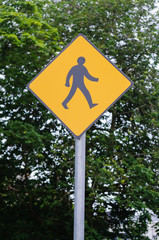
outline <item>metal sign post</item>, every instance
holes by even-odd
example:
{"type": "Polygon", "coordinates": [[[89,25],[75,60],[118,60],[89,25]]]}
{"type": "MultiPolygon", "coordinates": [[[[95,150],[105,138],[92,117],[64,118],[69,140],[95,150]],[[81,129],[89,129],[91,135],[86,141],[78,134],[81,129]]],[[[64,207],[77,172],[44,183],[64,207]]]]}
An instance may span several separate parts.
{"type": "Polygon", "coordinates": [[[74,240],[84,240],[84,229],[85,203],[85,159],[86,139],[86,135],[87,134],[83,133],[80,138],[76,138],[75,141],[75,196],[74,215],[74,240]]]}

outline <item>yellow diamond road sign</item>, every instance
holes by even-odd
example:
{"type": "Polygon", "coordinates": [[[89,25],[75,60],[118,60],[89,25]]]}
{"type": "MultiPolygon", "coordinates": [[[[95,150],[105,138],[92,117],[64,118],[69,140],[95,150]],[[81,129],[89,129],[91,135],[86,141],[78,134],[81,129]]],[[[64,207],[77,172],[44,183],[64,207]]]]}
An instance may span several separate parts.
{"type": "Polygon", "coordinates": [[[28,89],[64,124],[75,137],[79,137],[89,128],[94,124],[96,120],[122,96],[134,83],[103,55],[86,37],[80,34],[57,56],[27,85],[28,89]]]}

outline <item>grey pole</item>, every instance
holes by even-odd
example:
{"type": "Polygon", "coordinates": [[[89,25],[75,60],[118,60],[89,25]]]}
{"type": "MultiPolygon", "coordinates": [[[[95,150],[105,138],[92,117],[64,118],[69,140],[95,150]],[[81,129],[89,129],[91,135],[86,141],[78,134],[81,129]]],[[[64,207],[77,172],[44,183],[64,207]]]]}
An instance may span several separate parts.
{"type": "Polygon", "coordinates": [[[86,135],[84,132],[81,137],[78,140],[76,137],[75,144],[75,196],[74,215],[74,240],[84,240],[84,230],[85,206],[85,159],[86,139],[86,135]]]}

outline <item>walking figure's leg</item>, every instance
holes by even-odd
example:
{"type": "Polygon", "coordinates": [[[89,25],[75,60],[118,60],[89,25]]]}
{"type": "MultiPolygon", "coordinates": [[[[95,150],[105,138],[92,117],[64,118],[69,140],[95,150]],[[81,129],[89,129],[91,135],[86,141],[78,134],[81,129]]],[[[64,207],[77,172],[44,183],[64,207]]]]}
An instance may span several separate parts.
{"type": "Polygon", "coordinates": [[[83,85],[84,86],[80,87],[80,89],[84,95],[88,103],[90,108],[92,108],[96,106],[97,105],[99,104],[93,104],[91,96],[89,92],[85,86],[83,85]]]}
{"type": "Polygon", "coordinates": [[[68,95],[65,100],[64,100],[62,104],[65,109],[68,109],[67,105],[70,100],[71,100],[77,89],[77,87],[72,86],[72,87],[68,95]]]}

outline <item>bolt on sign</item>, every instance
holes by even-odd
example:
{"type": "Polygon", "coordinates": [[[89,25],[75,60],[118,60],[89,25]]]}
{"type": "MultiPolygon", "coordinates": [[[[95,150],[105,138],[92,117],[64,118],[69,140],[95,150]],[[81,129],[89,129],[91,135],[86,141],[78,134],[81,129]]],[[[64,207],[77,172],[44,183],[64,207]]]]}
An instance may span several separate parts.
{"type": "Polygon", "coordinates": [[[30,91],[60,120],[77,139],[98,120],[103,114],[107,110],[133,85],[133,82],[101,53],[84,35],[79,34],[69,45],[62,50],[60,54],[55,57],[27,86],[30,91]]]}

